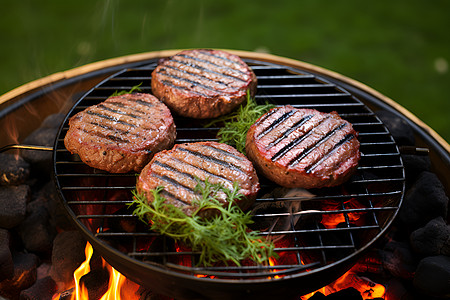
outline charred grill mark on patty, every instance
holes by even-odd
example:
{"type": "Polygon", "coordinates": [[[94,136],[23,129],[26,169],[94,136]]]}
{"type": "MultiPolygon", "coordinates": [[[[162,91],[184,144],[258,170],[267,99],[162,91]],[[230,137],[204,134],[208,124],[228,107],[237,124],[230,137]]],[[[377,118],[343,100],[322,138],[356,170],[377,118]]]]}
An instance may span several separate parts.
{"type": "Polygon", "coordinates": [[[172,162],[174,166],[175,165],[181,169],[193,168],[192,169],[196,171],[194,172],[199,172],[202,174],[204,174],[204,178],[212,178],[212,179],[222,183],[231,187],[233,186],[233,181],[227,178],[221,174],[215,174],[205,169],[190,163],[180,160],[176,157],[172,157],[170,161],[165,164],[167,165],[175,169],[177,169],[167,163],[172,162]]]}
{"type": "MultiPolygon", "coordinates": [[[[185,77],[181,77],[174,74],[163,71],[160,69],[157,73],[171,78],[176,80],[183,81],[191,85],[191,89],[192,88],[196,86],[210,91],[217,92],[218,90],[212,86],[210,85],[204,84],[198,81],[193,80],[185,77]]],[[[213,83],[217,83],[218,82],[214,82],[210,80],[212,84],[213,83]]],[[[170,66],[166,66],[166,68],[170,68],[170,66]]],[[[208,80],[210,79],[204,78],[208,80]]]]}
{"type": "Polygon", "coordinates": [[[290,111],[286,112],[278,118],[272,121],[263,131],[258,134],[257,138],[260,139],[275,128],[275,127],[289,118],[294,114],[295,114],[295,111],[290,111]]]}
{"type": "Polygon", "coordinates": [[[231,157],[238,160],[242,161],[244,159],[241,157],[237,156],[222,149],[213,147],[209,145],[202,145],[201,147],[217,152],[221,154],[226,157],[231,157]]]}
{"type": "Polygon", "coordinates": [[[127,126],[134,127],[132,128],[136,127],[136,125],[119,119],[115,117],[100,113],[89,110],[85,112],[88,114],[114,122],[127,126]]]}
{"type": "Polygon", "coordinates": [[[323,123],[331,117],[328,116],[323,118],[322,119],[316,126],[311,128],[307,131],[301,136],[296,139],[293,140],[286,145],[275,154],[272,156],[271,160],[274,161],[278,160],[280,158],[293,149],[310,136],[319,125],[323,123]]]}
{"type": "MultiPolygon", "coordinates": [[[[187,62],[182,60],[178,60],[174,58],[172,61],[183,65],[192,68],[197,69],[203,73],[209,73],[220,76],[221,77],[230,79],[235,80],[237,80],[241,82],[245,82],[245,80],[237,76],[234,76],[215,71],[208,68],[203,67],[197,64],[187,62]]],[[[168,66],[167,63],[166,66],[168,66]]],[[[194,73],[189,73],[192,74],[194,73]]]]}
{"type": "MultiPolygon", "coordinates": [[[[216,81],[218,82],[222,82],[227,80],[236,80],[242,83],[243,83],[247,82],[239,75],[234,75],[228,74],[214,70],[210,68],[204,67],[192,62],[190,62],[174,58],[169,62],[165,64],[166,67],[171,65],[168,64],[170,63],[174,63],[182,65],[191,70],[190,74],[195,74],[199,75],[199,74],[192,71],[196,70],[205,75],[202,77],[208,78],[207,74],[221,78],[222,80],[216,81]]],[[[180,70],[182,69],[179,67],[171,66],[180,70]]]]}
{"type": "Polygon", "coordinates": [[[272,116],[272,115],[276,113],[278,111],[275,109],[273,109],[271,110],[265,114],[258,120],[256,121],[254,125],[257,126],[259,126],[272,116]]]}
{"type": "Polygon", "coordinates": [[[217,64],[209,60],[199,58],[199,57],[192,56],[185,54],[178,54],[174,57],[181,57],[192,60],[208,64],[218,68],[233,72],[239,73],[242,75],[247,75],[246,73],[238,69],[229,67],[227,66],[217,64]]]}
{"type": "Polygon", "coordinates": [[[223,88],[227,88],[229,86],[227,84],[219,80],[220,81],[213,80],[203,75],[202,75],[195,73],[190,72],[187,70],[181,69],[175,66],[169,65],[167,63],[166,68],[167,68],[177,72],[180,72],[187,76],[192,77],[199,80],[205,80],[214,85],[219,85],[225,87],[223,88]]]}
{"type": "Polygon", "coordinates": [[[228,145],[215,142],[199,142],[195,143],[176,144],[172,149],[156,153],[151,162],[144,167],[138,178],[136,188],[140,193],[144,193],[150,202],[154,200],[153,189],[159,186],[163,187],[162,194],[164,198],[167,194],[166,203],[174,205],[182,209],[188,216],[195,212],[203,216],[214,216],[214,211],[206,209],[196,212],[199,205],[198,201],[201,197],[201,191],[196,189],[198,185],[205,186],[207,181],[211,184],[218,184],[231,191],[237,186],[238,192],[244,196],[230,203],[226,191],[222,190],[217,192],[214,197],[223,205],[236,205],[244,210],[251,206],[260,188],[258,178],[251,162],[234,148],[228,145]],[[236,172],[237,166],[220,160],[224,153],[231,154],[234,158],[230,158],[235,164],[242,165],[242,172],[236,172]]]}
{"type": "Polygon", "coordinates": [[[152,72],[152,78],[151,85],[153,94],[166,104],[173,111],[184,117],[189,117],[199,119],[214,118],[228,113],[246,100],[248,91],[252,97],[256,94],[257,79],[255,74],[250,67],[237,56],[220,50],[186,50],[160,61],[158,65],[152,72]],[[206,55],[209,51],[213,55],[206,55]]]}
{"type": "Polygon", "coordinates": [[[142,101],[144,100],[131,98],[126,100],[128,100],[128,101],[136,103],[150,108],[156,106],[152,103],[150,103],[146,101],[142,101]]]}
{"type": "Polygon", "coordinates": [[[121,111],[117,109],[114,109],[104,105],[105,104],[101,104],[96,107],[110,112],[111,112],[122,115],[128,116],[132,118],[139,119],[143,118],[142,117],[128,112],[121,111]]]}
{"type": "Polygon", "coordinates": [[[182,176],[187,177],[191,180],[195,180],[195,177],[191,174],[184,172],[172,166],[165,163],[161,162],[157,160],[156,159],[153,163],[163,168],[171,171],[177,173],[177,174],[182,176]]]}
{"type": "Polygon", "coordinates": [[[240,172],[244,172],[243,171],[240,167],[221,159],[216,158],[208,155],[203,154],[200,152],[182,147],[177,148],[181,151],[182,151],[186,152],[201,159],[209,161],[224,167],[240,172]]]}
{"type": "Polygon", "coordinates": [[[307,156],[318,147],[318,146],[326,141],[338,131],[340,130],[347,125],[346,123],[342,123],[336,127],[332,130],[328,132],[324,135],[318,140],[316,142],[305,149],[293,159],[290,161],[289,165],[293,166],[298,163],[304,158],[307,156]]]}
{"type": "Polygon", "coordinates": [[[162,80],[161,82],[166,85],[173,88],[185,91],[196,94],[203,97],[207,97],[209,96],[205,94],[197,91],[192,90],[187,87],[177,85],[172,82],[173,81],[167,80],[162,80]]]}
{"type": "Polygon", "coordinates": [[[99,131],[88,131],[84,129],[79,129],[89,135],[94,136],[101,138],[103,138],[109,140],[113,142],[120,143],[129,143],[129,141],[121,138],[120,137],[113,134],[105,133],[103,133],[99,131]]]}
{"type": "Polygon", "coordinates": [[[288,137],[289,135],[290,134],[299,128],[307,123],[310,119],[314,117],[313,113],[312,115],[308,115],[300,119],[295,123],[294,123],[292,127],[288,128],[278,136],[278,138],[271,142],[267,145],[266,150],[268,150],[276,145],[288,137]]]}
{"type": "Polygon", "coordinates": [[[220,59],[228,62],[234,64],[238,65],[242,67],[243,67],[243,65],[236,61],[230,59],[226,57],[221,56],[217,54],[212,53],[207,51],[197,51],[200,53],[203,55],[204,55],[220,59]]]}
{"type": "Polygon", "coordinates": [[[91,125],[105,129],[122,135],[126,135],[131,134],[136,136],[140,136],[137,134],[130,133],[130,131],[128,130],[123,130],[116,127],[112,127],[105,124],[103,124],[96,122],[89,122],[91,125]]]}
{"type": "MultiPolygon", "coordinates": [[[[156,170],[153,166],[153,176],[165,182],[165,184],[162,184],[168,192],[169,190],[181,188],[186,192],[190,194],[192,198],[201,196],[201,193],[195,190],[196,184],[204,185],[203,178],[197,177],[190,173],[182,171],[177,168],[165,163],[155,160],[153,161],[154,166],[159,166],[163,170],[156,170]]],[[[188,199],[183,199],[173,194],[173,197],[184,203],[188,204],[188,199]]],[[[220,181],[221,183],[225,180],[222,177],[220,181]]],[[[213,174],[213,177],[219,177],[217,176],[213,174]]],[[[231,183],[230,187],[234,186],[231,183]]]]}
{"type": "MultiPolygon", "coordinates": [[[[166,183],[161,184],[163,185],[167,191],[170,186],[171,185],[177,189],[181,188],[182,189],[191,194],[197,194],[198,196],[198,193],[194,191],[191,187],[184,185],[177,180],[170,177],[166,175],[162,175],[157,173],[153,173],[153,176],[158,179],[166,183]]],[[[174,196],[175,198],[185,203],[189,203],[178,197],[174,196]]]]}
{"type": "Polygon", "coordinates": [[[247,135],[246,148],[247,155],[263,175],[281,186],[291,188],[316,188],[337,186],[347,181],[357,169],[358,162],[361,156],[358,135],[351,123],[341,118],[337,112],[326,113],[311,109],[298,109],[289,105],[274,108],[269,112],[270,116],[264,116],[250,127],[247,135]],[[293,110],[296,114],[289,114],[293,110]]]}
{"type": "MultiPolygon", "coordinates": [[[[318,160],[307,167],[305,169],[306,173],[310,173],[318,166],[328,158],[341,147],[341,146],[355,138],[354,134],[347,134],[346,136],[337,143],[335,144],[333,148],[318,160]]],[[[336,162],[339,164],[346,160],[344,160],[336,162]]]]}
{"type": "Polygon", "coordinates": [[[112,132],[112,134],[116,135],[118,134],[122,136],[130,136],[133,138],[137,138],[144,141],[147,140],[148,137],[143,134],[144,133],[140,131],[136,132],[132,132],[129,130],[125,130],[115,127],[109,126],[105,124],[101,124],[96,122],[89,122],[91,125],[102,128],[106,130],[108,130],[112,132]]]}
{"type": "Polygon", "coordinates": [[[103,102],[90,106],[79,112],[69,119],[69,128],[64,139],[64,146],[72,153],[78,154],[81,160],[90,166],[113,173],[126,173],[132,171],[139,172],[149,161],[155,153],[173,145],[176,134],[176,130],[170,110],[158,99],[150,94],[138,93],[109,97],[103,102]]]}
{"type": "Polygon", "coordinates": [[[127,103],[112,101],[108,100],[104,102],[123,109],[129,110],[142,115],[144,115],[147,113],[144,110],[148,110],[149,107],[153,107],[154,105],[150,103],[140,100],[136,100],[132,101],[131,99],[127,99],[127,103]],[[148,107],[143,107],[144,111],[139,109],[139,105],[144,105],[148,107]]]}
{"type": "MultiPolygon", "coordinates": [[[[89,110],[85,112],[90,115],[105,119],[112,122],[112,123],[109,127],[107,123],[101,124],[103,123],[99,120],[97,121],[99,122],[90,122],[90,124],[94,125],[94,123],[103,125],[104,126],[108,126],[104,128],[106,129],[110,129],[114,131],[125,132],[125,131],[120,129],[113,125],[116,123],[123,125],[127,127],[133,127],[129,129],[131,129],[134,131],[138,130],[138,132],[141,132],[137,129],[150,130],[155,130],[155,128],[152,128],[144,125],[146,124],[138,121],[138,120],[142,119],[142,117],[138,117],[136,118],[127,113],[123,113],[119,115],[129,116],[133,119],[136,119],[137,124],[132,123],[107,114],[102,114],[101,112],[91,111],[93,110],[89,110]]],[[[96,107],[98,108],[102,108],[103,104],[101,104],[96,107]]]]}
{"type": "Polygon", "coordinates": [[[177,206],[185,206],[190,204],[188,203],[187,203],[181,199],[178,199],[174,194],[170,192],[165,189],[163,189],[162,191],[161,189],[160,195],[167,200],[170,200],[175,202],[174,205],[177,206]]]}

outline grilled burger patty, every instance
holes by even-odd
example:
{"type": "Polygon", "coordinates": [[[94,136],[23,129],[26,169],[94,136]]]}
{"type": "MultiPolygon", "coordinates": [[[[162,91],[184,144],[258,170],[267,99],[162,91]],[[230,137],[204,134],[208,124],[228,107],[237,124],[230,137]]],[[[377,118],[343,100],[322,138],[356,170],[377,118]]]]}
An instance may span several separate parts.
{"type": "Polygon", "coordinates": [[[289,187],[314,188],[335,186],[347,181],[357,167],[360,156],[360,144],[357,138],[357,134],[350,123],[340,118],[336,112],[326,113],[311,109],[297,109],[291,106],[281,106],[273,109],[261,117],[252,125],[247,134],[246,141],[246,153],[257,169],[263,173],[266,177],[282,186],[289,187]]]}
{"type": "Polygon", "coordinates": [[[69,121],[69,129],[64,139],[65,147],[72,153],[78,154],[83,162],[92,167],[115,173],[125,173],[131,171],[140,171],[150,160],[156,152],[172,147],[176,136],[176,128],[170,110],[160,101],[150,94],[137,93],[111,97],[99,104],[89,107],[73,116],[69,121]]]}
{"type": "MultiPolygon", "coordinates": [[[[160,194],[170,203],[182,209],[186,215],[191,215],[196,208],[192,201],[199,196],[194,190],[199,180],[204,182],[207,178],[210,183],[219,184],[228,189],[232,189],[235,181],[239,187],[239,193],[245,195],[236,205],[244,210],[250,207],[253,203],[259,190],[259,181],[252,164],[245,156],[229,145],[215,142],[198,142],[194,143],[177,144],[170,150],[162,151],[156,154],[148,165],[142,171],[137,181],[137,191],[145,196],[151,202],[153,198],[151,191],[159,186],[165,187],[160,194]]],[[[220,201],[227,206],[227,201],[224,196],[220,201]]],[[[206,217],[214,212],[200,212],[206,217]]]]}
{"type": "Polygon", "coordinates": [[[257,81],[255,74],[238,56],[219,50],[196,49],[198,50],[185,50],[161,62],[152,73],[152,93],[173,110],[182,116],[196,118],[212,118],[229,113],[246,99],[247,89],[252,97],[255,93],[257,81]]]}

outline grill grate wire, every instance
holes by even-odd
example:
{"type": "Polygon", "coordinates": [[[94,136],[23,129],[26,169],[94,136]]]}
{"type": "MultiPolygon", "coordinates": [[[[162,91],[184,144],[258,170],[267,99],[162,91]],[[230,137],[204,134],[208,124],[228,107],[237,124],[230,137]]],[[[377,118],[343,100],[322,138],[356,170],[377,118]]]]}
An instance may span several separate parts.
{"type": "MultiPolygon", "coordinates": [[[[76,220],[97,238],[119,251],[138,261],[147,263],[153,267],[194,276],[198,275],[228,279],[258,279],[276,276],[290,276],[321,268],[361,251],[376,239],[396,215],[403,197],[405,176],[399,150],[387,129],[371,110],[353,95],[342,88],[313,74],[284,66],[252,60],[246,60],[258,77],[258,87],[255,99],[260,103],[268,101],[277,105],[291,105],[298,108],[312,108],[326,112],[337,111],[341,117],[353,124],[361,144],[361,160],[356,174],[343,186],[310,191],[315,195],[311,198],[266,195],[280,188],[260,176],[261,196],[256,201],[256,205],[268,206],[270,211],[254,212],[256,230],[274,221],[288,224],[283,228],[275,228],[270,231],[262,231],[261,235],[281,240],[275,244],[280,257],[289,257],[288,263],[280,259],[272,265],[259,265],[195,267],[196,254],[187,249],[177,251],[174,242],[168,238],[149,231],[132,213],[128,206],[131,202],[131,191],[135,188],[136,174],[111,174],[88,167],[65,149],[63,140],[68,128],[68,118],[92,105],[103,101],[116,91],[129,90],[140,83],[142,92],[151,93],[150,76],[156,62],[118,72],[86,93],[68,114],[56,142],[54,157],[55,178],[65,204],[76,220]],[[280,203],[300,203],[301,212],[295,213],[274,209],[280,203]],[[323,221],[334,216],[342,219],[337,226],[324,226],[323,221]]],[[[175,117],[177,132],[176,143],[216,140],[217,127],[203,128],[202,121],[175,117]]]]}

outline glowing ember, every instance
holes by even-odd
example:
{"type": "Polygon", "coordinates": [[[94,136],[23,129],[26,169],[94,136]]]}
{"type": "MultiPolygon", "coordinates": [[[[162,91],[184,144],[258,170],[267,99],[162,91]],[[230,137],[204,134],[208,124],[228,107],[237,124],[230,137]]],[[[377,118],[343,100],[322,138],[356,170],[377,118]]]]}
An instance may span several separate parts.
{"type": "MultiPolygon", "coordinates": [[[[321,223],[328,229],[332,228],[336,228],[340,223],[345,223],[347,218],[350,223],[354,223],[360,219],[364,213],[360,212],[346,212],[346,216],[344,213],[337,213],[323,214],[321,223]]],[[[359,203],[356,199],[351,199],[342,203],[346,208],[346,210],[364,208],[364,206],[359,203]]],[[[323,210],[330,211],[342,209],[341,204],[339,203],[330,203],[324,204],[323,210]]]]}
{"type": "Polygon", "coordinates": [[[361,295],[364,300],[369,299],[379,298],[383,298],[385,294],[385,287],[382,285],[376,283],[367,278],[358,276],[357,274],[351,271],[349,271],[334,282],[329,285],[322,288],[312,293],[305,295],[301,297],[302,300],[306,300],[312,297],[315,293],[319,292],[326,296],[328,295],[351,287],[356,289],[361,295]]]}

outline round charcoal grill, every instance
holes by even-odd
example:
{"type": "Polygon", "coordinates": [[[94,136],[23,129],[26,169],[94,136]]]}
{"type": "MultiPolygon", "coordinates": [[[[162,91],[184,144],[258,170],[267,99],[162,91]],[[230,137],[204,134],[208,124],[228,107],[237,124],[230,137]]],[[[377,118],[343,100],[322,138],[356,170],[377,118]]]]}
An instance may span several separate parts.
{"type": "MultiPolygon", "coordinates": [[[[271,62],[243,57],[258,77],[257,101],[262,103],[267,101],[279,106],[288,104],[298,108],[312,108],[325,112],[337,111],[341,117],[351,122],[359,134],[362,156],[356,174],[342,186],[322,189],[287,191],[260,176],[261,190],[252,213],[255,223],[251,226],[275,241],[276,251],[281,257],[265,266],[243,261],[242,266],[219,265],[211,267],[196,266],[197,254],[168,238],[148,230],[148,226],[133,216],[131,191],[135,188],[136,174],[111,174],[89,167],[65,149],[63,140],[68,128],[68,119],[79,111],[103,101],[116,91],[129,90],[140,83],[141,91],[151,93],[151,73],[157,64],[158,58],[148,60],[139,65],[121,70],[87,92],[71,109],[59,131],[54,148],[54,169],[55,181],[66,209],[88,240],[107,262],[128,278],[156,292],[178,299],[225,299],[232,298],[260,299],[303,295],[326,285],[341,276],[387,229],[395,217],[402,202],[405,183],[404,170],[398,147],[382,122],[359,98],[358,93],[343,88],[338,82],[309,70],[271,62]]],[[[205,121],[188,119],[174,116],[177,132],[176,143],[214,141],[219,127],[204,128],[205,121]]]]}

